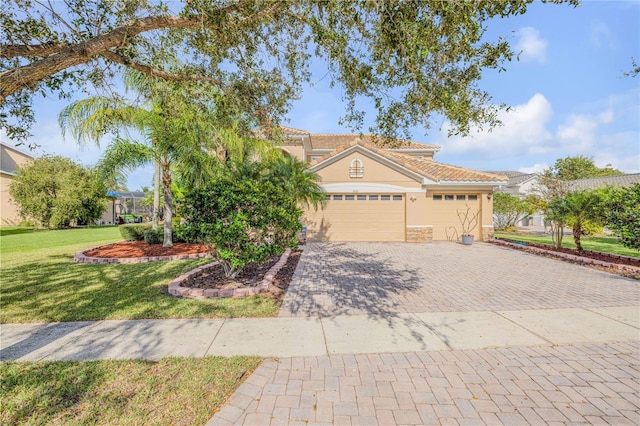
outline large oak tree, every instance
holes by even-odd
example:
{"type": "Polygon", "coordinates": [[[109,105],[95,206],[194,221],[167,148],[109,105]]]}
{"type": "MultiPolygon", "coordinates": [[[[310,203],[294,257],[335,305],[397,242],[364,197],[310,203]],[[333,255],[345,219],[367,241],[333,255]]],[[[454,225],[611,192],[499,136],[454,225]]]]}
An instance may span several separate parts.
{"type": "Polygon", "coordinates": [[[36,94],[67,96],[79,87],[84,89],[105,88],[124,66],[169,80],[200,80],[208,82],[215,91],[224,94],[233,115],[242,114],[265,128],[274,128],[310,76],[309,65],[313,57],[324,58],[331,81],[342,86],[346,108],[344,123],[357,130],[363,123],[363,113],[355,104],[360,96],[371,98],[378,111],[375,131],[390,136],[404,136],[402,130],[417,123],[428,128],[434,113],[444,114],[452,123],[452,131],[466,133],[471,125],[495,125],[496,117],[489,95],[477,85],[484,68],[500,68],[514,56],[506,38],[486,39],[485,32],[490,20],[524,13],[532,0],[365,0],[282,1],[272,0],[188,0],[184,2],[162,2],[138,0],[8,0],[1,4],[0,63],[0,124],[12,139],[25,139],[33,122],[32,97],[36,94]],[[165,59],[181,57],[181,65],[165,59]]]}

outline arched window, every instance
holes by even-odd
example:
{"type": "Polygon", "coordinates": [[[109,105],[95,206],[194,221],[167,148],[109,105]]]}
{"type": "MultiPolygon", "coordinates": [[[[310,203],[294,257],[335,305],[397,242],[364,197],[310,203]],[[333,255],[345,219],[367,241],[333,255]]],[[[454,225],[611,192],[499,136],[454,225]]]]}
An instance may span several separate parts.
{"type": "Polygon", "coordinates": [[[355,159],[351,161],[351,162],[349,170],[351,179],[352,178],[362,178],[364,174],[364,169],[362,161],[359,159],[355,159]]]}

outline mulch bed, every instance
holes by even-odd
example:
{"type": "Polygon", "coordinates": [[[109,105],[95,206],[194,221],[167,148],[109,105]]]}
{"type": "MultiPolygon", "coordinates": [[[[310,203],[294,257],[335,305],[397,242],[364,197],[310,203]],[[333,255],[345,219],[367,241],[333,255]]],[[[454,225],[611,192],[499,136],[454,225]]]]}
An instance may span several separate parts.
{"type": "MultiPolygon", "coordinates": [[[[254,286],[259,284],[269,270],[280,258],[280,256],[273,256],[266,262],[262,264],[251,264],[246,267],[232,280],[225,277],[223,269],[221,265],[213,265],[196,274],[190,276],[179,285],[182,287],[208,289],[233,289],[254,286]]],[[[275,276],[271,287],[266,295],[277,301],[281,301],[288,287],[300,257],[301,251],[295,251],[290,254],[287,262],[275,276]]]]}
{"type": "Polygon", "coordinates": [[[165,256],[183,255],[192,254],[205,253],[209,250],[206,245],[179,243],[174,244],[173,247],[163,247],[162,244],[148,244],[143,241],[125,241],[102,246],[86,251],[85,255],[90,257],[103,258],[135,258],[142,257],[165,256]]]}
{"type": "Polygon", "coordinates": [[[606,253],[584,250],[579,252],[577,249],[563,248],[557,248],[551,245],[527,242],[520,241],[516,239],[504,238],[496,238],[496,240],[501,240],[508,243],[512,243],[511,248],[515,249],[519,248],[534,254],[553,258],[562,261],[581,265],[631,278],[640,279],[640,276],[635,268],[640,268],[640,258],[635,258],[606,253]],[[607,266],[591,263],[594,261],[606,262],[620,266],[617,267],[613,266],[607,266]],[[572,259],[561,257],[561,253],[579,257],[576,259],[572,259]],[[538,249],[537,252],[532,250],[538,249]]]}
{"type": "Polygon", "coordinates": [[[500,238],[501,240],[521,244],[526,246],[540,248],[548,251],[565,253],[573,255],[606,262],[632,266],[640,267],[640,258],[635,258],[600,252],[586,250],[580,251],[576,249],[566,248],[557,248],[552,245],[521,241],[516,238],[500,238]]]}

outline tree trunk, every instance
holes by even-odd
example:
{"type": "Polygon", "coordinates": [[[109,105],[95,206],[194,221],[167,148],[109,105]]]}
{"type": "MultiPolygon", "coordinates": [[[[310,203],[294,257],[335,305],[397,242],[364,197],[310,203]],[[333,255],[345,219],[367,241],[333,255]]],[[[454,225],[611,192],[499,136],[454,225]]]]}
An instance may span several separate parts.
{"type": "Polygon", "coordinates": [[[158,223],[158,219],[160,200],[160,187],[161,183],[160,180],[161,170],[159,161],[155,159],[154,164],[154,174],[153,185],[154,197],[153,201],[152,224],[152,228],[157,231],[158,223]]]}
{"type": "Polygon", "coordinates": [[[578,251],[582,251],[584,249],[583,248],[581,244],[581,239],[582,229],[580,224],[578,223],[577,223],[573,225],[572,230],[574,240],[578,251]]]}
{"type": "Polygon", "coordinates": [[[164,234],[163,247],[173,247],[172,236],[173,201],[171,189],[171,180],[170,164],[165,161],[162,165],[162,179],[164,190],[164,234]]]}

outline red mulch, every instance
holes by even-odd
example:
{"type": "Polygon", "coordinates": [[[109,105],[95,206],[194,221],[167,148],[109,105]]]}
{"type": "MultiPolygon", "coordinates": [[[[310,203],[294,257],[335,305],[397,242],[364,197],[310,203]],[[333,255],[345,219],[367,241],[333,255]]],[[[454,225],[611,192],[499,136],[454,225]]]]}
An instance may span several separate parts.
{"type": "Polygon", "coordinates": [[[177,243],[170,247],[163,247],[162,244],[156,244],[150,245],[143,241],[126,241],[111,244],[95,248],[85,252],[85,256],[100,258],[131,258],[157,256],[167,256],[193,254],[204,253],[209,249],[205,245],[182,243],[177,243]]]}

